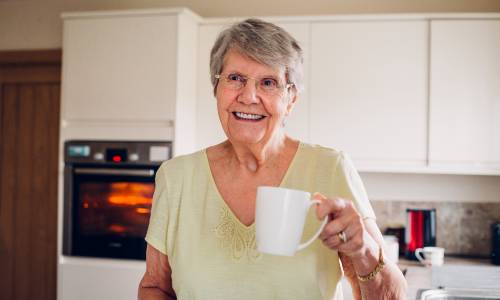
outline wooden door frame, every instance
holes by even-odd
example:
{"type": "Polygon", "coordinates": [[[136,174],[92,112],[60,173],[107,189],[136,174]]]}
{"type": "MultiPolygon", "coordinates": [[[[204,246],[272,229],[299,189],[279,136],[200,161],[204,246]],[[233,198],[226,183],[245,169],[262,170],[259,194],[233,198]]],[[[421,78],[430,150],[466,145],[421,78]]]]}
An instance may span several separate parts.
{"type": "Polygon", "coordinates": [[[62,49],[44,49],[42,50],[16,50],[0,51],[0,65],[4,65],[35,64],[61,64],[62,58],[62,49]]]}
{"type": "MultiPolygon", "coordinates": [[[[23,81],[26,82],[36,82],[39,80],[37,70],[41,67],[47,67],[51,68],[51,77],[50,81],[61,82],[62,49],[35,49],[33,50],[16,50],[0,51],[0,98],[3,89],[3,85],[11,80],[17,82],[23,81]],[[23,75],[17,76],[16,72],[12,72],[18,67],[25,67],[27,66],[32,67],[32,73],[28,78],[23,75]]],[[[0,108],[0,116],[1,114],[1,106],[0,108]]],[[[2,137],[0,134],[0,141],[2,137]]],[[[1,154],[1,147],[0,149],[0,156],[1,154]]]]}
{"type": "Polygon", "coordinates": [[[51,80],[57,82],[61,82],[62,49],[35,49],[33,50],[16,50],[0,51],[0,98],[3,89],[3,85],[11,80],[18,82],[20,81],[29,82],[36,82],[38,78],[36,70],[41,67],[51,67],[51,80]],[[25,67],[28,66],[33,67],[33,73],[27,78],[18,76],[12,71],[16,69],[16,67],[25,67]]]}
{"type": "Polygon", "coordinates": [[[43,50],[26,50],[0,51],[0,92],[3,84],[9,83],[30,82],[28,83],[39,82],[61,82],[62,56],[62,49],[47,49],[43,50]],[[28,76],[23,68],[31,68],[28,76]],[[49,78],[47,78],[47,70],[49,73],[49,78]]]}
{"type": "MultiPolygon", "coordinates": [[[[34,180],[21,181],[20,172],[15,171],[11,181],[15,182],[17,194],[18,184],[28,183],[32,191],[42,188],[47,195],[40,199],[49,199],[50,203],[37,202],[40,208],[43,204],[45,214],[33,213],[37,208],[25,209],[33,205],[25,200],[23,205],[15,205],[19,210],[13,210],[13,204],[16,196],[11,200],[4,202],[2,197],[2,204],[11,202],[1,214],[8,213],[12,216],[3,224],[7,224],[5,232],[11,232],[5,240],[7,245],[7,252],[1,249],[1,262],[7,259],[17,263],[7,265],[6,271],[11,272],[0,285],[8,288],[0,293],[5,293],[16,299],[20,299],[27,295],[37,295],[42,299],[55,299],[57,295],[57,270],[58,250],[57,246],[58,206],[57,190],[58,154],[52,150],[58,150],[59,120],[55,117],[50,119],[50,132],[54,129],[57,133],[47,135],[49,139],[39,138],[29,143],[30,149],[35,149],[35,144],[39,146],[49,140],[51,146],[38,147],[43,153],[50,153],[50,163],[40,164],[40,161],[49,158],[39,156],[32,161],[33,165],[50,166],[50,174],[45,172],[37,177],[52,178],[51,180],[34,180]],[[23,227],[25,231],[35,232],[32,224],[38,224],[41,230],[39,242],[33,245],[39,245],[42,252],[32,258],[24,260],[17,253],[21,250],[27,253],[25,248],[15,248],[21,245],[32,245],[26,238],[19,242],[14,233],[24,218],[19,216],[17,211],[23,211],[23,216],[32,216],[36,223],[32,223],[23,227]],[[27,274],[36,274],[23,280],[32,280],[27,282],[35,282],[36,288],[27,289],[25,283],[19,279],[27,274]],[[43,276],[41,281],[35,281],[43,276]],[[28,268],[30,273],[25,273],[28,268]],[[12,271],[17,269],[22,271],[12,271]]],[[[54,92],[48,91],[59,98],[59,87],[61,80],[62,51],[58,48],[48,50],[28,50],[0,51],[0,118],[2,118],[8,110],[4,111],[3,91],[12,90],[30,89],[36,91],[40,84],[47,92],[47,85],[54,86],[54,92]]],[[[56,100],[47,96],[41,96],[43,101],[37,102],[30,100],[30,111],[40,110],[40,115],[47,116],[52,112],[60,114],[53,109],[57,104],[57,111],[60,105],[56,100]],[[48,99],[52,99],[53,107],[46,104],[48,99]]],[[[20,165],[18,157],[27,157],[31,160],[38,153],[34,150],[30,150],[17,155],[16,159],[17,163],[11,163],[9,170],[13,170],[20,165]]],[[[12,156],[5,156],[6,147],[3,146],[12,144],[6,143],[0,147],[0,167],[12,156]]],[[[9,132],[10,124],[8,119],[9,128],[5,131],[4,120],[0,119],[3,123],[0,127],[0,144],[6,136],[5,132],[9,132]]],[[[0,196],[12,197],[15,193],[3,193],[11,188],[0,184],[0,196]]],[[[33,118],[32,127],[40,129],[44,119],[33,118]]],[[[20,141],[16,141],[13,145],[18,146],[20,141]]],[[[9,154],[15,146],[10,146],[9,154]]],[[[16,101],[11,97],[10,104],[16,101]]],[[[11,174],[7,172],[1,174],[3,179],[4,174],[11,174]]],[[[18,151],[22,151],[23,147],[20,147],[18,151]]],[[[45,91],[40,95],[46,95],[45,91]]],[[[43,167],[38,170],[45,170],[43,167]]],[[[15,108],[20,111],[19,107],[15,108]]]]}

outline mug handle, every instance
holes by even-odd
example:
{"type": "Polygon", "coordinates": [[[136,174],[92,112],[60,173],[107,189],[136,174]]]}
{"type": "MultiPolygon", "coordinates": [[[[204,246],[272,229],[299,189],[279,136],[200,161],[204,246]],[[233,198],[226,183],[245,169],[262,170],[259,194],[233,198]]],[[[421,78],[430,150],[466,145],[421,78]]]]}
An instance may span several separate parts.
{"type": "MultiPolygon", "coordinates": [[[[297,251],[298,251],[302,250],[308,246],[320,235],[328,221],[328,214],[324,219],[320,227],[316,233],[307,241],[301,244],[297,247],[297,251]]],[[[314,201],[310,201],[308,209],[314,204],[319,204],[322,202],[319,200],[312,200],[314,201]]]]}
{"type": "Polygon", "coordinates": [[[415,251],[415,255],[416,257],[421,263],[425,265],[425,260],[421,254],[423,250],[423,248],[417,248],[415,251]]]}

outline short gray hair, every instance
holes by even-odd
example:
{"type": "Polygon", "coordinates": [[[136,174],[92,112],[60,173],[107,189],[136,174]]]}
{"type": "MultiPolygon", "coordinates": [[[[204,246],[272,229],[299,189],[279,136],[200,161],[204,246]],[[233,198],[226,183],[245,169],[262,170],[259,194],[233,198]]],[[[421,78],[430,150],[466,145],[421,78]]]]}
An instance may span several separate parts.
{"type": "Polygon", "coordinates": [[[302,74],[303,56],[302,50],[297,41],[290,34],[280,27],[274,24],[257,19],[248,19],[235,24],[221,32],[215,42],[210,54],[210,71],[211,81],[215,92],[218,80],[214,77],[222,71],[225,55],[231,49],[235,49],[240,53],[258,62],[273,68],[284,67],[286,79],[288,83],[293,83],[295,88],[299,92],[303,90],[302,74]]]}

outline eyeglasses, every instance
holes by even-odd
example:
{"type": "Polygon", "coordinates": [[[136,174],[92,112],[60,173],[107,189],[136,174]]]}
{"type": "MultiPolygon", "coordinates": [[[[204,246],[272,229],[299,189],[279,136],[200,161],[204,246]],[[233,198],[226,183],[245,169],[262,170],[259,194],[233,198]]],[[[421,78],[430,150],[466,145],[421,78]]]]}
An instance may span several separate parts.
{"type": "Polygon", "coordinates": [[[232,90],[239,90],[243,88],[247,83],[249,79],[253,79],[255,82],[256,88],[260,93],[273,96],[281,93],[285,90],[295,85],[292,83],[281,84],[277,79],[271,77],[255,78],[250,77],[236,73],[230,73],[228,74],[216,74],[214,78],[221,80],[224,86],[232,90]]]}

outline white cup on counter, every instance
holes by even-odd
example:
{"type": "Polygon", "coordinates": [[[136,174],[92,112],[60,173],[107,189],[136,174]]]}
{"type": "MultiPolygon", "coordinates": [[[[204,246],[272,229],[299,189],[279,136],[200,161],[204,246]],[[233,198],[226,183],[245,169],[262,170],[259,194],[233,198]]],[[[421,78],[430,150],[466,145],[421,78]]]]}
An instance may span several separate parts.
{"type": "Polygon", "coordinates": [[[444,261],[444,255],[445,249],[440,247],[425,247],[423,248],[417,248],[415,251],[415,255],[418,260],[423,264],[427,266],[439,266],[443,265],[444,261]]]}

